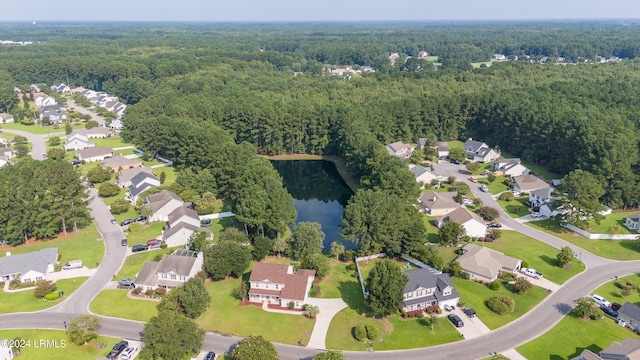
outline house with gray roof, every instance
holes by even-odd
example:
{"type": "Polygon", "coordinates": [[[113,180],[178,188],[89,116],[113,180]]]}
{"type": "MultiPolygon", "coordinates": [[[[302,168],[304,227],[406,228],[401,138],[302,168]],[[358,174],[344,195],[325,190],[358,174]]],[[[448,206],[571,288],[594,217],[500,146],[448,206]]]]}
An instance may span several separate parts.
{"type": "Polygon", "coordinates": [[[196,276],[196,274],[202,270],[203,264],[203,253],[182,249],[178,249],[169,255],[165,255],[159,262],[148,261],[144,263],[134,282],[135,286],[140,288],[144,291],[160,288],[170,289],[182,286],[190,279],[196,276]]]}
{"type": "Polygon", "coordinates": [[[579,356],[573,358],[572,360],[635,360],[640,359],[640,339],[634,338],[628,338],[618,342],[614,342],[607,348],[600,351],[598,355],[586,348],[579,356]]]}
{"type": "Polygon", "coordinates": [[[625,226],[628,228],[632,230],[636,230],[636,231],[640,230],[640,212],[637,213],[629,216],[625,219],[625,226]]]}
{"type": "Polygon", "coordinates": [[[14,122],[14,118],[13,115],[6,113],[0,113],[0,122],[3,123],[10,123],[14,122]]]}
{"type": "Polygon", "coordinates": [[[543,188],[534,190],[529,193],[529,201],[532,207],[540,207],[541,205],[551,201],[553,189],[550,187],[543,188]]]}
{"type": "Polygon", "coordinates": [[[47,119],[50,126],[52,124],[61,124],[63,121],[68,119],[68,116],[64,113],[60,111],[45,111],[40,114],[39,118],[40,122],[42,122],[44,126],[47,119]]]}
{"type": "Polygon", "coordinates": [[[117,155],[115,156],[101,161],[102,168],[110,168],[114,171],[118,171],[120,169],[127,169],[139,167],[143,166],[142,160],[140,158],[136,158],[130,159],[121,155],[117,155]]]}
{"type": "Polygon", "coordinates": [[[438,153],[438,158],[443,159],[447,158],[449,155],[449,144],[446,142],[438,142],[436,148],[436,149],[438,153]]]}
{"type": "Polygon", "coordinates": [[[111,136],[114,135],[114,131],[110,128],[101,126],[91,128],[87,129],[81,129],[76,131],[84,134],[89,138],[106,138],[111,136]]]}
{"type": "Polygon", "coordinates": [[[76,150],[74,151],[95,147],[95,143],[89,140],[88,136],[80,131],[75,131],[67,136],[67,139],[63,147],[66,151],[72,150],[76,150]]]}
{"type": "Polygon", "coordinates": [[[111,121],[108,126],[112,129],[118,132],[123,128],[123,125],[122,120],[118,119],[115,119],[111,121]]]}
{"type": "MultiPolygon", "coordinates": [[[[118,182],[119,187],[129,187],[133,178],[140,173],[143,172],[150,174],[153,174],[152,169],[149,167],[140,166],[142,167],[127,168],[123,167],[123,170],[118,171],[118,177],[117,175],[118,182]]],[[[103,167],[105,164],[103,161],[103,167]]],[[[116,158],[118,157],[113,157],[116,158]]],[[[113,168],[116,169],[118,168],[113,168]]]]}
{"type": "Polygon", "coordinates": [[[85,149],[77,150],[76,153],[77,156],[80,161],[91,162],[96,162],[104,160],[107,158],[112,157],[114,153],[112,148],[102,147],[91,147],[85,149]]]}
{"type": "Polygon", "coordinates": [[[49,274],[54,271],[54,267],[58,260],[58,248],[47,248],[39,251],[13,255],[9,251],[6,256],[0,259],[0,278],[4,281],[9,281],[17,279],[24,283],[33,281],[46,280],[49,274]]]}
{"type": "Polygon", "coordinates": [[[435,192],[431,191],[429,192],[425,192],[420,195],[419,201],[426,213],[433,216],[444,215],[461,207],[455,200],[457,193],[453,192],[435,192]]]}
{"type": "Polygon", "coordinates": [[[533,175],[528,175],[518,176],[514,176],[511,178],[513,183],[513,192],[517,194],[520,193],[530,193],[536,190],[549,189],[551,186],[541,179],[533,175]]]}
{"type": "Polygon", "coordinates": [[[487,282],[491,282],[497,279],[498,275],[503,271],[509,272],[515,274],[521,267],[521,260],[503,254],[497,251],[481,246],[473,244],[467,244],[462,249],[463,253],[456,259],[460,264],[463,270],[469,274],[471,280],[477,280],[487,282]]]}
{"type": "Polygon", "coordinates": [[[494,172],[501,172],[505,176],[509,177],[514,176],[518,176],[527,175],[531,172],[528,168],[521,164],[521,160],[518,158],[506,158],[500,157],[494,161],[492,168],[494,172]]]}
{"type": "Polygon", "coordinates": [[[452,306],[456,306],[459,300],[459,296],[448,274],[441,273],[437,274],[426,268],[424,269],[417,269],[404,272],[409,280],[405,286],[403,293],[403,310],[407,312],[419,310],[424,310],[428,307],[433,305],[443,307],[446,305],[452,306]]]}
{"type": "Polygon", "coordinates": [[[184,201],[176,194],[168,190],[164,189],[158,193],[150,195],[145,198],[145,205],[151,208],[153,214],[149,218],[149,222],[159,221],[168,222],[168,215],[176,209],[181,207],[184,205],[184,201]]]}
{"type": "Polygon", "coordinates": [[[423,150],[425,147],[427,143],[427,139],[425,138],[419,138],[417,142],[417,149],[419,150],[423,150]]]}
{"type": "Polygon", "coordinates": [[[432,180],[437,180],[441,177],[432,172],[428,169],[420,165],[410,166],[409,170],[413,175],[417,183],[422,184],[420,188],[425,188],[424,184],[430,184],[432,180]]]}
{"type": "Polygon", "coordinates": [[[634,330],[640,329],[640,306],[634,304],[626,301],[618,311],[618,319],[624,321],[628,327],[634,330]]]}
{"type": "Polygon", "coordinates": [[[152,173],[140,172],[131,179],[131,184],[129,188],[128,192],[126,196],[129,201],[134,204],[138,201],[139,197],[144,191],[149,189],[153,187],[160,186],[160,180],[152,173]]]}
{"type": "Polygon", "coordinates": [[[462,145],[464,149],[467,154],[467,158],[476,162],[480,162],[481,163],[494,161],[500,157],[500,152],[488,146],[486,143],[473,140],[474,139],[470,138],[462,145]]]}
{"type": "Polygon", "coordinates": [[[163,231],[163,241],[170,247],[187,245],[192,235],[197,232],[202,232],[207,233],[207,237],[211,240],[213,233],[209,229],[201,227],[200,219],[198,213],[194,210],[184,205],[176,209],[169,214],[167,222],[163,231]]]}

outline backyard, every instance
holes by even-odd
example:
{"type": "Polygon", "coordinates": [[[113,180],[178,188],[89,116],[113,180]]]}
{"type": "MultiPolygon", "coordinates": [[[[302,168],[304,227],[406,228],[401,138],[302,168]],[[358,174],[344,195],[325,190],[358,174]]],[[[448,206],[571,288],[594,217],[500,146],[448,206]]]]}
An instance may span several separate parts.
{"type": "Polygon", "coordinates": [[[70,341],[69,337],[64,331],[32,329],[21,329],[17,330],[0,330],[0,339],[12,339],[19,338],[26,341],[29,340],[32,342],[29,347],[23,347],[20,355],[15,359],[26,360],[39,360],[43,359],[52,360],[65,360],[69,359],[80,360],[93,360],[107,355],[111,349],[120,339],[104,336],[100,336],[86,345],[79,346],[74,344],[70,341]],[[62,348],[53,349],[49,346],[36,347],[33,342],[41,339],[53,342],[61,348],[64,340],[66,345],[62,348]],[[98,341],[106,346],[101,349],[94,346],[98,341]]]}
{"type": "Polygon", "coordinates": [[[157,314],[157,307],[158,302],[150,300],[138,299],[132,299],[127,296],[127,290],[117,289],[119,290],[111,289],[107,290],[103,290],[94,298],[90,304],[90,311],[96,314],[139,321],[148,322],[151,318],[157,314]]]}
{"type": "Polygon", "coordinates": [[[60,303],[73,293],[76,290],[89,278],[86,277],[79,277],[81,278],[58,280],[56,283],[58,290],[64,292],[64,297],[54,301],[50,301],[42,299],[36,298],[33,293],[33,289],[10,293],[0,290],[0,313],[4,314],[8,313],[37,311],[52,307],[60,303]]]}
{"type": "Polygon", "coordinates": [[[594,220],[589,220],[589,226],[586,230],[591,233],[605,234],[609,234],[611,232],[611,228],[615,229],[615,233],[620,234],[638,234],[638,232],[631,230],[624,226],[626,218],[637,213],[637,211],[631,211],[629,212],[614,212],[608,215],[597,224],[594,220]]]}

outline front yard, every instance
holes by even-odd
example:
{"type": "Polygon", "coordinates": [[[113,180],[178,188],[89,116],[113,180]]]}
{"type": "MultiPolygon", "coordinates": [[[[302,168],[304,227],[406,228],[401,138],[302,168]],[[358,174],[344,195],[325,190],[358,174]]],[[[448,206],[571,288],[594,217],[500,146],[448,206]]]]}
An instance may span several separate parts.
{"type": "Polygon", "coordinates": [[[33,289],[17,292],[6,293],[0,289],[0,313],[4,314],[9,313],[38,311],[52,307],[60,303],[68,297],[84,283],[89,278],[85,277],[80,277],[80,278],[60,280],[56,281],[57,286],[60,291],[64,292],[64,297],[54,301],[50,301],[36,298],[33,293],[33,289]]]}
{"type": "Polygon", "coordinates": [[[622,281],[626,280],[637,285],[640,285],[640,274],[637,273],[632,275],[626,276],[607,283],[597,288],[593,293],[598,294],[604,297],[611,302],[616,302],[622,304],[626,302],[630,302],[636,304],[640,304],[640,292],[636,291],[631,291],[629,295],[624,296],[621,292],[620,288],[616,284],[622,281]]]}
{"type": "Polygon", "coordinates": [[[610,228],[615,225],[619,225],[615,227],[616,233],[623,234],[638,234],[638,232],[631,230],[624,226],[626,218],[637,213],[637,211],[632,211],[628,212],[615,212],[606,216],[598,225],[594,220],[589,221],[589,226],[586,230],[591,233],[606,234],[610,233],[610,228]]]}
{"type": "Polygon", "coordinates": [[[148,322],[151,318],[157,314],[157,306],[158,302],[149,300],[140,300],[127,297],[127,290],[121,289],[110,289],[108,290],[103,290],[94,298],[90,304],[90,311],[96,314],[139,321],[148,322]]]}
{"type": "Polygon", "coordinates": [[[142,223],[138,223],[139,227],[138,226],[130,227],[135,224],[129,225],[129,231],[125,234],[128,240],[129,246],[141,244],[146,244],[147,241],[155,238],[162,234],[163,224],[162,222],[155,222],[148,224],[142,223]]]}
{"type": "Polygon", "coordinates": [[[529,201],[527,196],[522,196],[520,197],[516,197],[513,201],[509,201],[497,200],[497,202],[508,215],[513,218],[518,218],[530,214],[529,208],[525,205],[525,201],[529,201]]]}
{"type": "Polygon", "coordinates": [[[39,360],[43,359],[54,360],[66,360],[70,359],[79,360],[92,360],[106,356],[113,346],[122,339],[103,336],[99,336],[96,340],[91,341],[88,345],[77,346],[70,341],[69,337],[64,331],[32,329],[21,329],[17,330],[0,330],[0,339],[14,339],[18,337],[24,341],[31,340],[30,347],[23,347],[20,354],[16,359],[25,360],[39,360]],[[40,339],[55,342],[58,346],[62,346],[62,341],[67,342],[63,348],[53,348],[50,346],[37,346],[34,344],[39,344],[40,339]],[[97,341],[107,345],[102,349],[94,347],[97,341]]]}
{"type": "Polygon", "coordinates": [[[116,276],[115,280],[123,278],[130,278],[134,279],[136,275],[140,270],[142,266],[145,261],[152,261],[156,255],[168,253],[173,250],[165,249],[159,249],[155,250],[150,250],[133,254],[134,255],[127,256],[122,267],[116,276]]]}
{"type": "Polygon", "coordinates": [[[542,273],[546,279],[558,284],[562,284],[585,269],[584,263],[574,261],[570,263],[571,267],[568,269],[564,269],[558,266],[556,258],[559,250],[551,246],[515,231],[503,230],[502,235],[499,240],[490,243],[480,242],[475,243],[496,250],[505,254],[522,260],[527,262],[529,267],[533,268],[542,273]]]}
{"type": "Polygon", "coordinates": [[[482,185],[483,184],[488,186],[489,193],[496,195],[509,190],[510,186],[506,184],[507,178],[502,176],[496,178],[493,182],[489,182],[488,178],[478,178],[478,184],[482,185]]]}

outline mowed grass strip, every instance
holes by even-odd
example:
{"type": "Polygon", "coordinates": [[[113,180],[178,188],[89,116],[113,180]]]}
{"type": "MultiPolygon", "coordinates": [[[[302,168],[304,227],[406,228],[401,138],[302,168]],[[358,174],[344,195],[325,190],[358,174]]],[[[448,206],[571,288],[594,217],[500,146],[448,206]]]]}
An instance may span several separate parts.
{"type": "Polygon", "coordinates": [[[79,277],[81,278],[65,279],[56,281],[57,288],[64,293],[64,297],[54,301],[50,301],[42,299],[36,298],[33,293],[33,289],[16,292],[5,292],[0,289],[0,313],[31,312],[46,309],[56,305],[63,301],[82,285],[89,277],[79,277]]]}
{"type": "Polygon", "coordinates": [[[623,305],[626,301],[638,305],[640,304],[640,292],[636,291],[632,291],[627,295],[623,295],[620,290],[620,289],[616,284],[620,283],[626,280],[636,285],[636,286],[640,286],[640,274],[635,274],[623,277],[607,283],[601,286],[594,291],[593,294],[597,294],[605,297],[608,301],[612,302],[616,302],[623,305]]]}
{"type": "Polygon", "coordinates": [[[558,284],[562,284],[585,269],[585,264],[576,260],[570,263],[570,268],[566,269],[559,267],[556,257],[560,250],[535,239],[515,231],[507,230],[503,230],[502,235],[499,240],[490,243],[482,242],[475,243],[484,246],[527,262],[529,267],[533,268],[542,273],[546,279],[558,284]]]}
{"type": "Polygon", "coordinates": [[[122,339],[103,336],[100,336],[86,345],[76,345],[71,342],[68,335],[64,331],[31,329],[20,329],[18,330],[0,330],[0,339],[14,339],[18,337],[25,341],[30,341],[30,346],[22,347],[20,355],[15,359],[26,360],[66,360],[70,359],[79,360],[92,360],[106,356],[114,345],[122,339]],[[96,341],[107,345],[102,349],[95,347],[96,341]],[[40,340],[47,341],[50,346],[40,346],[40,340]]]}
{"type": "Polygon", "coordinates": [[[123,278],[130,278],[134,279],[136,275],[140,270],[142,266],[145,261],[152,261],[156,255],[161,254],[166,254],[172,252],[172,250],[164,249],[156,249],[152,250],[149,250],[137,253],[127,256],[124,263],[122,267],[116,276],[116,280],[123,278]]]}
{"type": "MultiPolygon", "coordinates": [[[[138,231],[136,226],[133,227],[134,232],[129,232],[125,235],[128,240],[129,246],[141,244],[146,244],[147,241],[155,238],[162,234],[163,224],[162,222],[157,222],[149,224],[138,223],[141,227],[138,231]]],[[[132,229],[130,224],[129,229],[130,230],[132,229]]]]}
{"type": "Polygon", "coordinates": [[[158,302],[149,300],[139,299],[132,299],[127,296],[127,290],[121,289],[108,289],[100,292],[92,301],[89,306],[91,311],[96,314],[139,321],[148,322],[151,318],[157,314],[157,307],[158,302]]]}
{"type": "Polygon", "coordinates": [[[528,222],[527,225],[555,236],[571,243],[596,255],[606,258],[616,260],[636,260],[640,259],[640,242],[636,240],[594,240],[588,239],[568,229],[561,226],[558,219],[553,218],[546,220],[528,222]]]}
{"type": "MultiPolygon", "coordinates": [[[[547,290],[535,286],[524,295],[520,295],[511,291],[504,286],[495,291],[490,289],[485,285],[477,282],[453,277],[452,280],[460,296],[461,301],[464,301],[466,307],[471,307],[477,312],[477,316],[491,329],[495,329],[504,325],[520,317],[530,310],[547,296],[547,290]],[[514,299],[515,303],[515,307],[514,312],[503,315],[496,314],[487,307],[486,303],[491,297],[505,295],[514,299]]],[[[513,286],[507,285],[511,288],[513,286]]]]}

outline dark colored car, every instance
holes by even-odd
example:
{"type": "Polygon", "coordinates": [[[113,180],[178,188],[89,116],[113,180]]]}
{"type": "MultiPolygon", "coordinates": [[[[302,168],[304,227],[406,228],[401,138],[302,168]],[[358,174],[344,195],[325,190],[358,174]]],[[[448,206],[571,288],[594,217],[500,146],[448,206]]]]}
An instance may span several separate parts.
{"type": "Polygon", "coordinates": [[[121,352],[125,350],[128,346],[128,342],[126,341],[121,341],[115,345],[114,346],[111,351],[107,356],[107,359],[116,359],[121,352]]]}
{"type": "Polygon", "coordinates": [[[203,359],[204,360],[213,360],[215,358],[216,354],[213,352],[208,352],[203,359]]]}
{"type": "Polygon", "coordinates": [[[134,222],[141,222],[146,220],[147,218],[144,216],[140,216],[136,218],[135,217],[134,222]]]}
{"type": "Polygon", "coordinates": [[[463,311],[469,318],[472,318],[476,317],[476,311],[472,308],[464,308],[463,311]]]}
{"type": "Polygon", "coordinates": [[[451,163],[456,164],[461,164],[461,162],[457,160],[451,159],[451,163]]]}
{"type": "Polygon", "coordinates": [[[159,248],[161,247],[162,241],[163,240],[148,240],[147,243],[148,248],[152,249],[159,248]]]}
{"type": "Polygon", "coordinates": [[[615,311],[619,311],[619,309],[623,306],[620,304],[615,302],[611,304],[611,308],[615,311]]]}
{"type": "Polygon", "coordinates": [[[128,242],[127,239],[122,239],[121,241],[121,245],[124,246],[128,246],[128,242]]]}
{"type": "Polygon", "coordinates": [[[130,224],[133,223],[133,219],[127,219],[123,221],[119,224],[122,226],[125,226],[130,224]]]}
{"type": "Polygon", "coordinates": [[[132,248],[132,252],[137,252],[144,251],[148,250],[148,246],[146,245],[134,245],[132,248]]]}
{"type": "Polygon", "coordinates": [[[81,161],[77,160],[72,160],[71,163],[74,166],[80,165],[81,163],[81,161]]]}
{"type": "Polygon", "coordinates": [[[614,318],[617,318],[618,316],[618,312],[612,309],[612,307],[603,305],[601,305],[600,308],[605,314],[614,318]]]}
{"type": "Polygon", "coordinates": [[[454,314],[451,314],[447,316],[447,317],[452,324],[457,327],[463,327],[464,325],[464,323],[460,317],[454,314]]]}
{"type": "Polygon", "coordinates": [[[489,228],[500,228],[503,226],[500,223],[496,222],[490,222],[492,223],[488,223],[487,226],[489,228]]]}

